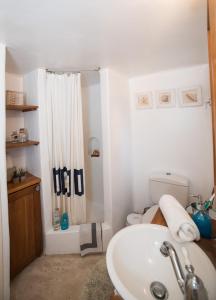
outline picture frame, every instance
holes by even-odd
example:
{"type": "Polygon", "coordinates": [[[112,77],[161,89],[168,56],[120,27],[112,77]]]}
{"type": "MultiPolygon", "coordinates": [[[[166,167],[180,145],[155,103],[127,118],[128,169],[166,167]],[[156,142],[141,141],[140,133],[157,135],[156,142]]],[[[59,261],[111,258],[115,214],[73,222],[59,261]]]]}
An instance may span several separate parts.
{"type": "Polygon", "coordinates": [[[152,109],[153,107],[153,95],[151,91],[146,91],[148,92],[142,92],[136,93],[135,98],[136,104],[136,108],[139,109],[152,109]]]}
{"type": "Polygon", "coordinates": [[[156,92],[156,104],[157,108],[168,108],[175,107],[176,105],[176,91],[174,89],[171,89],[167,90],[160,90],[156,92]]]}
{"type": "Polygon", "coordinates": [[[199,106],[203,105],[202,95],[202,91],[200,86],[192,86],[194,87],[183,88],[179,89],[179,103],[180,107],[192,107],[199,106]]]}

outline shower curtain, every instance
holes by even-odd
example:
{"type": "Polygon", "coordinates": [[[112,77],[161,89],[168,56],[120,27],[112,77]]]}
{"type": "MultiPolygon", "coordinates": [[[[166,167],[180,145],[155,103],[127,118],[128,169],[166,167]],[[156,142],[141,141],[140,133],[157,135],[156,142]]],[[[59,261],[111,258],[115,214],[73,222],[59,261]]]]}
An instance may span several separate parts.
{"type": "Polygon", "coordinates": [[[44,77],[45,81],[44,87],[45,89],[44,97],[45,107],[44,117],[47,119],[42,123],[46,124],[45,133],[47,136],[47,144],[49,159],[48,163],[50,179],[50,184],[52,195],[52,209],[59,208],[61,213],[67,212],[70,224],[78,224],[85,223],[86,219],[86,203],[84,189],[84,159],[83,130],[82,109],[81,86],[80,74],[58,74],[46,72],[44,77]]]}

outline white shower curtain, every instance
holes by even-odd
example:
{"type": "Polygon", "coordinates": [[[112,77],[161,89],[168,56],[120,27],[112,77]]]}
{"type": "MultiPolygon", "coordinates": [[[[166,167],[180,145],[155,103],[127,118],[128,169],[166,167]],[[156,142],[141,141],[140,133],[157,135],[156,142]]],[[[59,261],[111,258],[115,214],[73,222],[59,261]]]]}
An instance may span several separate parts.
{"type": "Polygon", "coordinates": [[[46,72],[44,88],[45,88],[44,98],[45,104],[43,117],[46,117],[46,121],[42,124],[46,124],[45,133],[47,136],[47,144],[49,156],[48,164],[50,177],[50,184],[52,191],[52,209],[60,208],[61,213],[66,212],[68,213],[70,224],[78,224],[85,223],[86,219],[86,204],[84,190],[84,163],[82,106],[81,89],[80,74],[58,74],[46,72]]]}

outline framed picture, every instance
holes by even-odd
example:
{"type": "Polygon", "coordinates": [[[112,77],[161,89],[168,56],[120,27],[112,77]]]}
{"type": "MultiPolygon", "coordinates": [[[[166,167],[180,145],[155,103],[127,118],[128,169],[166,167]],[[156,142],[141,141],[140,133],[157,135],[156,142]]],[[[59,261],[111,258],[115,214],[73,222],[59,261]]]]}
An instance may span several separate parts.
{"type": "Polygon", "coordinates": [[[179,102],[180,106],[185,107],[201,106],[203,104],[202,99],[201,87],[192,87],[188,88],[185,88],[179,89],[179,102]]]}
{"type": "Polygon", "coordinates": [[[164,108],[175,107],[176,105],[176,95],[175,90],[161,90],[163,91],[158,91],[156,94],[156,103],[158,108],[164,108]]]}
{"type": "Polygon", "coordinates": [[[149,109],[153,108],[153,99],[152,92],[140,92],[142,93],[137,93],[136,96],[136,108],[139,109],[149,109]]]}

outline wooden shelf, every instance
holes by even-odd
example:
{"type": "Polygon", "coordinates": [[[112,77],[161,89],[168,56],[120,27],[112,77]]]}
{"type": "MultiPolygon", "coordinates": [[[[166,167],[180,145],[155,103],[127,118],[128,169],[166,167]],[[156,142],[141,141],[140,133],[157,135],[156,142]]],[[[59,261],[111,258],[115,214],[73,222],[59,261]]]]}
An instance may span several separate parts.
{"type": "Polygon", "coordinates": [[[29,141],[21,143],[22,142],[18,143],[6,142],[6,149],[13,149],[18,148],[27,147],[35,145],[38,145],[39,143],[39,141],[35,141],[29,140],[29,141]]]}
{"type": "Polygon", "coordinates": [[[30,111],[34,111],[38,109],[38,106],[34,105],[6,105],[6,110],[12,110],[26,112],[30,111]]]}
{"type": "Polygon", "coordinates": [[[10,182],[9,182],[7,186],[8,188],[8,194],[11,194],[23,189],[30,186],[40,183],[41,179],[29,173],[26,174],[26,179],[24,181],[16,183],[10,182]]]}

